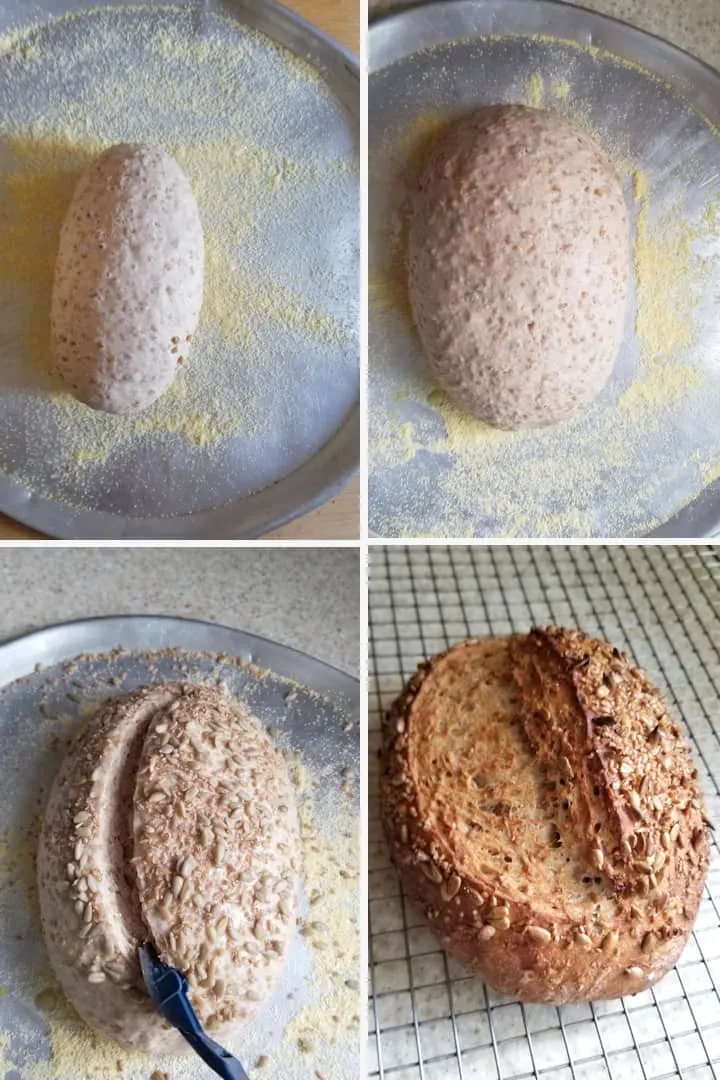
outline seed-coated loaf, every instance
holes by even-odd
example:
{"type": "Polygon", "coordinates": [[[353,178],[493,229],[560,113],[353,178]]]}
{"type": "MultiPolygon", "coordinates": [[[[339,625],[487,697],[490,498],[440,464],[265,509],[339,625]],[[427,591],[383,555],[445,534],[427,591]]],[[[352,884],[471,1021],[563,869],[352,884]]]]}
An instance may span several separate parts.
{"type": "Polygon", "coordinates": [[[65,992],[88,1025],[130,1047],[158,1053],[181,1053],[189,1049],[183,1038],[160,1019],[145,992],[137,956],[139,943],[153,941],[163,961],[188,974],[191,1001],[202,1022],[220,1041],[253,1017],[274,988],[294,926],[299,858],[298,821],[293,787],[284,761],[256,720],[220,689],[170,683],[137,691],[104,705],[73,744],[55,780],[43,822],[38,855],[38,877],[43,927],[52,965],[65,992]]]}
{"type": "Polygon", "coordinates": [[[709,863],[709,823],[689,749],[661,694],[621,651],[578,630],[550,628],[523,635],[463,642],[421,666],[386,717],[381,786],[382,815],[392,857],[408,894],[419,902],[441,943],[477,975],[502,992],[528,1002],[560,1003],[616,997],[644,989],[662,977],[678,960],[696,917],[709,863]]]}

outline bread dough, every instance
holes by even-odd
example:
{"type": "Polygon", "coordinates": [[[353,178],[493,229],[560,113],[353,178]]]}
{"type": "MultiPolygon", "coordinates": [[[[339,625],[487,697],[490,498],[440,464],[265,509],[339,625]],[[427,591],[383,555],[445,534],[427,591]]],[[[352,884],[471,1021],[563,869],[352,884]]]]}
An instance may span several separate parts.
{"type": "Polygon", "coordinates": [[[202,300],[204,265],[204,247],[201,223],[190,183],[174,159],[160,149],[122,144],[110,148],[89,166],[79,180],[62,227],[54,280],[51,316],[51,347],[53,366],[77,398],[93,408],[114,413],[131,413],[146,409],[168,388],[188,354],[190,340],[197,326],[202,300]]]}
{"type": "Polygon", "coordinates": [[[178,683],[141,688],[102,707],[73,744],[54,782],[42,826],[37,863],[42,924],[51,962],[62,987],[83,1019],[99,1032],[131,1048],[157,1053],[182,1053],[190,1050],[183,1037],[160,1018],[145,990],[137,955],[139,944],[153,942],[162,960],[188,975],[190,1001],[203,1024],[221,1044],[255,1016],[275,987],[294,928],[299,860],[299,827],[294,792],[286,763],[257,720],[220,689],[178,683]]]}
{"type": "Polygon", "coordinates": [[[563,421],[595,398],[611,375],[622,337],[627,297],[630,259],[627,213],[620,181],[608,157],[587,134],[558,114],[517,105],[484,108],[456,122],[435,148],[413,202],[409,240],[409,286],[413,314],[434,374],[448,395],[483,421],[508,429],[542,427],[563,421]]]}

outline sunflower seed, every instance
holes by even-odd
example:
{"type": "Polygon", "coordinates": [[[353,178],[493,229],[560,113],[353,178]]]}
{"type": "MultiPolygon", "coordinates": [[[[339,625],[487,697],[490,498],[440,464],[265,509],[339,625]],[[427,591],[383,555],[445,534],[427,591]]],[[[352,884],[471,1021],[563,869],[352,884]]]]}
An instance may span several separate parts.
{"type": "Polygon", "coordinates": [[[638,792],[634,790],[630,790],[628,797],[628,800],[633,809],[638,813],[641,811],[641,801],[638,792]]]}
{"type": "Polygon", "coordinates": [[[545,928],[538,926],[531,925],[525,928],[527,936],[534,942],[541,945],[550,943],[551,938],[551,933],[545,928]]]}
{"type": "Polygon", "coordinates": [[[599,847],[594,847],[591,852],[591,860],[593,864],[598,870],[602,869],[604,862],[604,855],[602,849],[599,847]]]}
{"type": "Polygon", "coordinates": [[[478,936],[481,941],[488,941],[495,935],[496,931],[495,927],[486,923],[479,931],[478,936]]]}
{"type": "Polygon", "coordinates": [[[105,981],[106,977],[103,971],[92,971],[88,976],[88,982],[92,984],[99,984],[105,981]]]}
{"type": "Polygon", "coordinates": [[[222,866],[224,862],[226,851],[225,845],[222,841],[218,840],[215,846],[213,857],[214,865],[218,867],[222,866]]]}
{"type": "Polygon", "coordinates": [[[93,928],[92,922],[88,923],[84,923],[81,927],[78,932],[79,936],[84,939],[88,937],[93,928]]]}
{"type": "Polygon", "coordinates": [[[179,896],[185,884],[185,879],[177,874],[173,879],[172,888],[172,895],[176,900],[179,896]]]}
{"type": "Polygon", "coordinates": [[[592,941],[590,937],[586,934],[582,932],[577,932],[574,939],[576,944],[582,947],[586,948],[590,948],[592,945],[592,941]]]}
{"type": "Polygon", "coordinates": [[[179,875],[183,878],[188,878],[192,872],[195,866],[194,859],[190,856],[188,856],[183,859],[178,868],[179,875]]]}
{"type": "Polygon", "coordinates": [[[75,825],[81,825],[85,824],[91,820],[91,814],[86,811],[81,811],[74,816],[73,821],[75,825]]]}
{"type": "Polygon", "coordinates": [[[633,979],[641,979],[644,975],[643,969],[638,966],[632,966],[625,969],[625,974],[629,977],[633,979]]]}
{"type": "Polygon", "coordinates": [[[442,883],[440,890],[441,896],[443,900],[448,901],[452,900],[458,893],[461,887],[461,880],[458,875],[454,874],[442,883]]]}
{"type": "Polygon", "coordinates": [[[74,905],[74,909],[76,914],[82,919],[84,915],[86,904],[81,900],[77,900],[74,905]]]}
{"type": "Polygon", "coordinates": [[[601,947],[603,952],[608,956],[616,951],[619,941],[619,934],[615,931],[610,931],[603,939],[601,947]]]}
{"type": "Polygon", "coordinates": [[[442,874],[438,867],[432,862],[421,862],[420,866],[423,873],[428,879],[435,884],[439,884],[442,882],[443,878],[442,874]]]}
{"type": "Polygon", "coordinates": [[[405,721],[403,717],[398,717],[395,722],[395,730],[398,735],[402,735],[405,730],[405,721]]]}
{"type": "Polygon", "coordinates": [[[80,840],[75,844],[74,851],[74,858],[77,863],[83,854],[85,847],[84,843],[80,840]]]}
{"type": "Polygon", "coordinates": [[[644,936],[642,941],[641,948],[643,953],[649,953],[652,949],[655,942],[655,936],[652,931],[648,931],[644,936]]]}

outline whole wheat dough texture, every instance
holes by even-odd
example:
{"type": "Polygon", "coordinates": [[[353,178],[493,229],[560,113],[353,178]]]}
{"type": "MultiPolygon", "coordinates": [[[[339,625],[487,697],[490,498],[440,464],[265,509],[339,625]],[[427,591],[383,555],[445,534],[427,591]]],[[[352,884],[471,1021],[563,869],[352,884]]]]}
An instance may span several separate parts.
{"type": "Polygon", "coordinates": [[[409,287],[413,314],[434,375],[451,398],[485,422],[507,429],[542,427],[562,421],[595,399],[612,372],[623,334],[630,262],[628,219],[620,181],[608,157],[588,135],[558,114],[519,106],[494,106],[477,111],[455,123],[434,148],[414,197],[409,234],[409,287]]]}
{"type": "Polygon", "coordinates": [[[202,304],[204,265],[203,233],[196,203],[189,181],[173,158],[157,148],[120,144],[109,149],[88,166],[78,183],[61,230],[54,280],[51,313],[51,349],[54,368],[77,398],[94,409],[115,413],[132,413],[146,409],[168,388],[187,356],[202,304]]]}
{"type": "Polygon", "coordinates": [[[159,1017],[145,991],[137,957],[138,945],[153,941],[162,960],[188,975],[191,1002],[205,1027],[221,1042],[257,1014],[277,982],[295,921],[299,855],[298,820],[293,788],[285,762],[257,721],[221,690],[169,683],[139,690],[104,705],[74,742],[54,782],[42,827],[38,857],[38,878],[43,929],[53,968],[66,994],[87,1024],[128,1047],[158,1053],[186,1053],[186,1041],[159,1017]]]}
{"type": "Polygon", "coordinates": [[[392,856],[408,894],[420,903],[439,940],[474,973],[502,993],[529,1002],[560,1003],[612,998],[646,989],[676,964],[696,918],[709,863],[709,824],[690,752],[662,695],[622,652],[579,631],[550,628],[523,635],[463,642],[422,665],[386,718],[381,794],[383,820],[392,856]]]}

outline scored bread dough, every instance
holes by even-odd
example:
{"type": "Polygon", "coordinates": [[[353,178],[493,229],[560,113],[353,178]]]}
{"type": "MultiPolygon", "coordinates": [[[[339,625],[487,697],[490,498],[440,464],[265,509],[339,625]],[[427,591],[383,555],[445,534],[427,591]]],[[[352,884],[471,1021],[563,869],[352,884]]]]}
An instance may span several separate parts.
{"type": "Polygon", "coordinates": [[[449,396],[480,419],[506,430],[553,425],[571,416],[595,398],[611,375],[623,334],[630,261],[628,218],[620,180],[609,158],[587,134],[558,114],[517,105],[485,107],[455,122],[433,150],[413,200],[409,236],[409,288],[413,314],[434,375],[449,396]]]}
{"type": "Polygon", "coordinates": [[[701,788],[688,747],[660,691],[617,649],[580,631],[549,628],[519,635],[462,642],[422,665],[393,706],[385,721],[381,785],[382,817],[393,860],[409,896],[419,903],[442,944],[475,974],[502,993],[529,1002],[564,1003],[612,998],[645,990],[675,965],[690,935],[699,907],[710,861],[709,824],[701,788]]]}
{"type": "Polygon", "coordinates": [[[51,963],[65,992],[83,1019],[99,1032],[131,1048],[156,1053],[186,1053],[189,1049],[183,1037],[160,1018],[145,989],[138,961],[138,945],[150,940],[163,961],[188,975],[190,1001],[204,1026],[221,1042],[254,1017],[275,988],[295,925],[299,862],[299,825],[294,791],[286,763],[257,720],[220,689],[180,684],[141,688],[102,707],[74,742],[55,779],[42,825],[37,864],[42,923],[51,963]]]}
{"type": "Polygon", "coordinates": [[[61,230],[54,277],[51,314],[51,349],[53,366],[76,398],[95,409],[119,414],[139,412],[149,407],[170,385],[187,356],[202,304],[204,268],[204,239],[197,204],[189,181],[173,157],[155,147],[121,144],[108,149],[87,167],[77,184],[61,230]]]}

